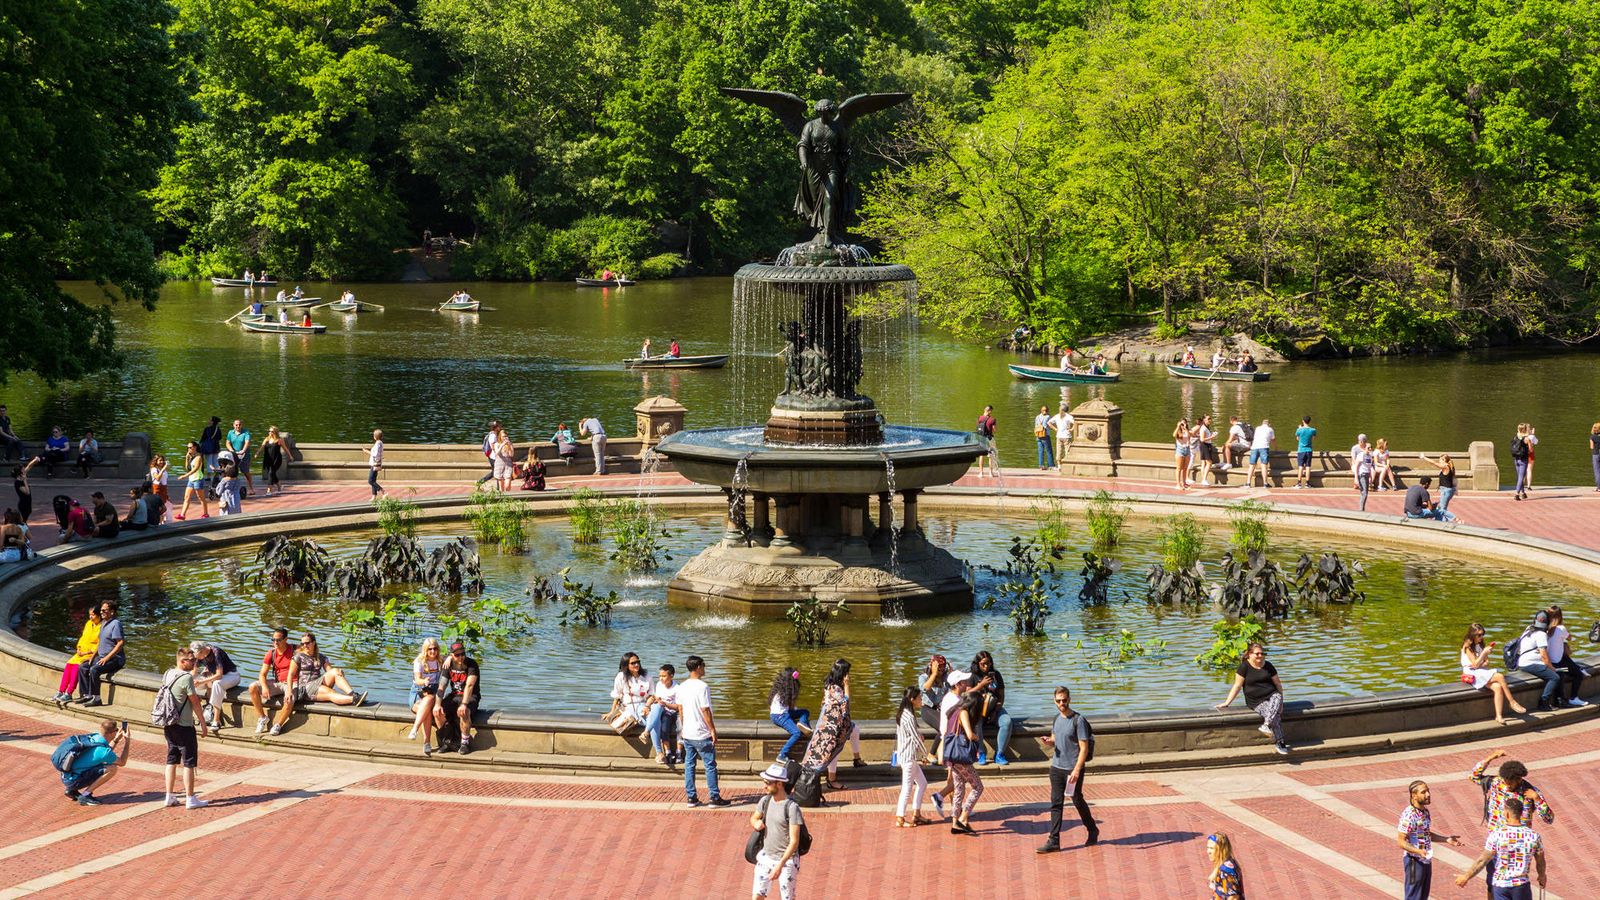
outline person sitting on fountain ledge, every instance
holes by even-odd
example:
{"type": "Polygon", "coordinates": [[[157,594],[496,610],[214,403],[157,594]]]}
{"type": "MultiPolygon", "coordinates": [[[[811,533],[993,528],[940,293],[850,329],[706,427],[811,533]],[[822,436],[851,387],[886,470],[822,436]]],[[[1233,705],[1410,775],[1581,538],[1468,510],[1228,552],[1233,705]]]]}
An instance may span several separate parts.
{"type": "Polygon", "coordinates": [[[341,706],[351,705],[361,706],[367,696],[366,692],[355,693],[341,669],[331,666],[327,657],[319,652],[315,635],[307,631],[291,661],[288,676],[292,689],[285,694],[283,705],[271,729],[271,734],[278,735],[297,704],[311,702],[329,702],[341,706]]]}
{"type": "Polygon", "coordinates": [[[435,723],[439,731],[441,749],[447,749],[451,731],[459,732],[458,753],[466,756],[471,750],[472,723],[481,701],[480,675],[478,662],[467,654],[464,642],[456,641],[450,645],[450,655],[438,683],[439,700],[434,709],[435,723]]]}

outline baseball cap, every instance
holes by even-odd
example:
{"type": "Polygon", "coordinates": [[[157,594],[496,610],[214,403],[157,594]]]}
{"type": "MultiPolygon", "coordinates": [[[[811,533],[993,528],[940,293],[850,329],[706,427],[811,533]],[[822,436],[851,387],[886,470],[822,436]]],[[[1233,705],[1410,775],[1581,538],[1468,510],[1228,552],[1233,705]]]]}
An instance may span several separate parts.
{"type": "Polygon", "coordinates": [[[460,641],[456,641],[451,644],[449,648],[452,653],[459,650],[464,651],[465,647],[464,643],[460,641]]]}
{"type": "Polygon", "coordinates": [[[947,678],[947,685],[951,687],[963,682],[970,681],[972,676],[970,672],[956,670],[952,670],[947,678]]]}
{"type": "Polygon", "coordinates": [[[1547,631],[1549,628],[1549,614],[1544,611],[1540,611],[1534,616],[1532,626],[1535,630],[1542,631],[1547,631]]]}

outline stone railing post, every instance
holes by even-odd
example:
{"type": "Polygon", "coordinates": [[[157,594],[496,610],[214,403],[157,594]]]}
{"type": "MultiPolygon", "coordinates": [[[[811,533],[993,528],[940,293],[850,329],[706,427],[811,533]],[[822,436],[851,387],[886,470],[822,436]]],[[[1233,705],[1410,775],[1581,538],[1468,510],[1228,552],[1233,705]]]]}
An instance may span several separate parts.
{"type": "Polygon", "coordinates": [[[1500,486],[1500,474],[1495,455],[1495,447],[1493,442],[1485,441],[1470,442],[1468,453],[1471,468],[1473,473],[1471,489],[1477,491],[1497,491],[1500,486]]]}
{"type": "Polygon", "coordinates": [[[142,479],[147,474],[151,455],[151,444],[149,434],[142,432],[132,432],[126,434],[123,439],[120,455],[118,459],[117,474],[119,478],[142,479]]]}
{"type": "Polygon", "coordinates": [[[1123,410],[1114,403],[1097,398],[1086,401],[1070,411],[1074,420],[1073,439],[1061,467],[1062,474],[1092,477],[1115,477],[1121,444],[1120,425],[1123,410]]]}
{"type": "Polygon", "coordinates": [[[670,397],[658,395],[645,400],[634,407],[636,418],[636,435],[641,441],[641,456],[646,449],[654,447],[663,437],[683,430],[687,409],[670,397]]]}

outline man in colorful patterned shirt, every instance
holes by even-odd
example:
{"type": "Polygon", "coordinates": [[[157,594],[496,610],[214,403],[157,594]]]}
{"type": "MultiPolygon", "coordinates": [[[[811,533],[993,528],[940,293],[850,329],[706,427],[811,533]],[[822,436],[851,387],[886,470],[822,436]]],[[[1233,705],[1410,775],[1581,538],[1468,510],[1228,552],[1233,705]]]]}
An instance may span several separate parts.
{"type": "MultiPolygon", "coordinates": [[[[1526,781],[1528,770],[1520,761],[1508,760],[1500,765],[1497,777],[1487,774],[1488,767],[1493,761],[1506,755],[1504,750],[1496,750],[1476,766],[1469,777],[1485,791],[1485,820],[1491,832],[1508,825],[1507,810],[1509,801],[1515,799],[1520,802],[1523,812],[1519,817],[1519,823],[1531,829],[1535,815],[1547,824],[1554,822],[1554,813],[1537,788],[1526,781]]],[[[1493,881],[1497,863],[1492,856],[1485,862],[1490,883],[1488,896],[1493,900],[1497,896],[1494,892],[1493,881]]]]}
{"type": "Polygon", "coordinates": [[[1409,803],[1398,820],[1396,843],[1404,852],[1403,862],[1405,891],[1403,900],[1426,900],[1430,896],[1433,852],[1432,845],[1435,839],[1451,845],[1461,846],[1457,835],[1441,835],[1431,831],[1431,814],[1428,808],[1431,802],[1431,795],[1427,783],[1418,779],[1409,785],[1409,803]]]}
{"type": "Polygon", "coordinates": [[[1523,824],[1524,804],[1520,798],[1513,796],[1505,800],[1503,812],[1507,824],[1491,831],[1485,843],[1484,851],[1465,872],[1456,878],[1456,884],[1463,887],[1479,870],[1488,866],[1489,896],[1492,900],[1532,900],[1529,870],[1535,868],[1537,882],[1542,889],[1547,885],[1546,862],[1540,834],[1523,824]]]}

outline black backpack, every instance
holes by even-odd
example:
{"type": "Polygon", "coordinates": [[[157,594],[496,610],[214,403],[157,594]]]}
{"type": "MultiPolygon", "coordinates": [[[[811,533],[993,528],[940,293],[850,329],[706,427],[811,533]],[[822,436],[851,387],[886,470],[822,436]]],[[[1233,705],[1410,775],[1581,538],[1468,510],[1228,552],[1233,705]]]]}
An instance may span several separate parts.
{"type": "MultiPolygon", "coordinates": [[[[763,844],[764,832],[753,830],[747,842],[744,854],[747,862],[754,864],[763,844]]],[[[812,846],[812,837],[806,824],[802,821],[796,855],[803,856],[808,854],[812,846]]],[[[770,805],[770,797],[763,797],[758,803],[758,813],[764,820],[766,811],[770,805]]],[[[784,802],[791,802],[794,798],[789,798],[784,802]]]]}
{"type": "Polygon", "coordinates": [[[1513,460],[1526,460],[1529,455],[1528,444],[1522,437],[1518,436],[1512,439],[1510,446],[1510,452],[1513,460]]]}
{"type": "Polygon", "coordinates": [[[1083,763],[1091,762],[1095,758],[1096,740],[1093,730],[1092,723],[1080,712],[1074,711],[1074,716],[1082,721],[1086,735],[1088,747],[1087,752],[1084,756],[1083,763]]]}
{"type": "Polygon", "coordinates": [[[1503,661],[1505,669],[1509,671],[1516,669],[1518,660],[1521,654],[1520,645],[1532,630],[1528,628],[1516,639],[1507,644],[1503,652],[1503,661]]]}

